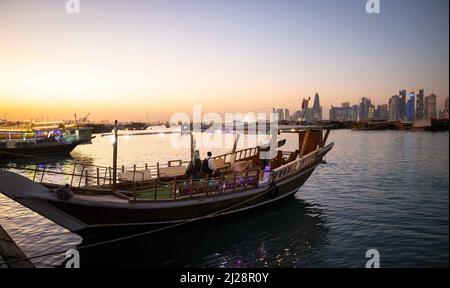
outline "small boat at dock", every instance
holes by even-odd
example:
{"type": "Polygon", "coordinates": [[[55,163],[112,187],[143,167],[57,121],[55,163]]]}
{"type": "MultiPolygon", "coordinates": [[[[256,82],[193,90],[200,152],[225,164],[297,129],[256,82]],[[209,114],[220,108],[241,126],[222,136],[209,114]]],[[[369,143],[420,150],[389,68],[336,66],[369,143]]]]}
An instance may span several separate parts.
{"type": "Polygon", "coordinates": [[[0,127],[0,158],[6,158],[19,157],[31,155],[69,154],[76,146],[89,143],[93,139],[92,134],[92,129],[87,127],[80,127],[56,121],[57,122],[32,122],[10,125],[5,125],[0,127]]]}
{"type": "MultiPolygon", "coordinates": [[[[117,229],[135,227],[162,227],[238,213],[270,204],[294,195],[312,174],[318,165],[322,164],[325,156],[333,147],[334,143],[326,144],[330,129],[307,129],[298,132],[299,146],[295,151],[287,151],[279,148],[272,159],[264,160],[261,156],[268,148],[255,147],[239,150],[213,157],[217,173],[212,176],[205,175],[195,178],[186,174],[190,161],[174,160],[168,162],[129,168],[122,167],[115,170],[110,167],[90,166],[75,162],[72,169],[66,167],[62,173],[49,166],[37,165],[33,168],[12,166],[7,169],[20,169],[27,172],[22,175],[9,171],[0,171],[0,192],[12,199],[71,231],[81,235],[97,229],[117,229]],[[60,182],[56,183],[56,179],[47,175],[59,175],[60,182]]],[[[277,147],[284,145],[282,140],[277,147]]]]}

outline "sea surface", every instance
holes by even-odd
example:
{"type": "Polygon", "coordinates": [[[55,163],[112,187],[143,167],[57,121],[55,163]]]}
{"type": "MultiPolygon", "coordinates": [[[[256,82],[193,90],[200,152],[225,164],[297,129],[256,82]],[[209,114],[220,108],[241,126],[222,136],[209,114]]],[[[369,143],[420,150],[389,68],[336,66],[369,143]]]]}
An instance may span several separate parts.
{"type": "MultiPolygon", "coordinates": [[[[81,267],[364,267],[367,261],[366,254],[367,249],[377,249],[380,254],[380,267],[448,267],[449,243],[449,132],[440,133],[391,131],[369,132],[359,132],[347,130],[336,130],[331,133],[329,140],[335,142],[335,148],[326,156],[326,164],[320,165],[295,197],[274,205],[238,216],[184,226],[172,230],[81,251],[81,267]]],[[[69,249],[81,245],[95,243],[96,235],[84,240],[0,194],[0,224],[6,229],[28,256],[69,249]]],[[[119,164],[130,167],[134,164],[141,166],[147,163],[164,162],[171,159],[189,159],[189,148],[174,148],[171,144],[170,135],[157,134],[153,135],[125,136],[119,138],[119,164]]],[[[59,158],[51,160],[61,169],[66,169],[74,161],[111,167],[112,151],[111,138],[98,135],[91,145],[78,146],[72,153],[70,158],[59,158]]],[[[65,259],[64,254],[32,260],[39,267],[59,267],[65,259]]],[[[292,150],[299,144],[295,134],[282,134],[278,137],[287,139],[286,148],[292,150]]],[[[229,151],[229,148],[212,148],[201,148],[202,158],[208,149],[217,154],[229,151]]],[[[2,160],[1,165],[10,164],[15,162],[2,160]]]]}

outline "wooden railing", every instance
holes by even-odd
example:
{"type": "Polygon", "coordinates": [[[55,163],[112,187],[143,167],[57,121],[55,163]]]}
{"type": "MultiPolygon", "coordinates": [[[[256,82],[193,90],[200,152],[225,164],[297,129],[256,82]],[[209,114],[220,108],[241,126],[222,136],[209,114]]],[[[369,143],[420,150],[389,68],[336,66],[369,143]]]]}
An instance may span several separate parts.
{"type": "Polygon", "coordinates": [[[62,164],[64,165],[52,164],[21,165],[13,164],[7,165],[3,168],[13,171],[15,171],[35,182],[43,184],[65,185],[68,184],[73,188],[92,187],[96,186],[100,189],[112,183],[112,167],[106,167],[87,165],[77,163],[75,164],[62,164]]]}
{"type": "Polygon", "coordinates": [[[211,158],[214,160],[219,159],[223,159],[225,163],[231,163],[233,159],[235,162],[247,160],[256,156],[259,155],[259,147],[254,147],[252,148],[248,148],[236,151],[234,153],[232,152],[213,157],[211,158]],[[232,158],[235,157],[234,159],[232,158]]]}
{"type": "Polygon", "coordinates": [[[273,170],[272,173],[272,181],[274,182],[278,182],[287,178],[295,174],[314,163],[317,159],[317,152],[321,150],[316,150],[303,157],[299,158],[296,160],[283,166],[273,170]]]}
{"type": "Polygon", "coordinates": [[[121,191],[121,193],[132,201],[169,201],[192,198],[205,198],[218,196],[227,193],[241,191],[246,189],[259,187],[260,169],[250,169],[246,171],[239,173],[238,172],[223,174],[219,177],[208,177],[200,179],[195,179],[192,177],[189,179],[174,179],[169,181],[165,181],[156,179],[142,183],[138,183],[134,190],[130,191],[121,191]]]}

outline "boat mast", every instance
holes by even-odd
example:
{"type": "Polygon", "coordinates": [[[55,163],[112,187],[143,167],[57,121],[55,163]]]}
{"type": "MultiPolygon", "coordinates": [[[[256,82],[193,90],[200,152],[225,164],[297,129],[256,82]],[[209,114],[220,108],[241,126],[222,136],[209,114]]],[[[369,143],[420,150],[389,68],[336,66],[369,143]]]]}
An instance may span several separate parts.
{"type": "Polygon", "coordinates": [[[77,117],[77,115],[78,114],[74,113],[75,123],[77,128],[79,128],[77,117]]]}
{"type": "Polygon", "coordinates": [[[236,155],[237,145],[238,143],[240,138],[240,134],[236,134],[236,136],[232,150],[232,164],[233,166],[236,160],[236,157],[237,153],[236,155]]]}
{"type": "Polygon", "coordinates": [[[117,189],[117,184],[116,180],[117,172],[117,164],[118,136],[118,122],[119,121],[115,120],[114,129],[113,151],[113,191],[116,191],[117,189]]]}
{"type": "Polygon", "coordinates": [[[194,125],[192,121],[190,124],[190,143],[191,161],[193,164],[195,145],[194,141],[193,129],[193,125],[194,125]]]}

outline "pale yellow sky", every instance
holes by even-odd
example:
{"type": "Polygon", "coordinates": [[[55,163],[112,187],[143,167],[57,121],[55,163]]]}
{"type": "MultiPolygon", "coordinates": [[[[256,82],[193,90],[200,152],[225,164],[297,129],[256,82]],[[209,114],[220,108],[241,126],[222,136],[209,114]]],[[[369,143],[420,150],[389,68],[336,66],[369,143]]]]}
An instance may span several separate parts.
{"type": "MultiPolygon", "coordinates": [[[[326,118],[330,107],[348,101],[355,105],[363,97],[370,97],[375,104],[383,104],[400,89],[414,89],[425,88],[427,96],[433,90],[438,96],[438,108],[442,107],[444,100],[448,95],[448,11],[443,13],[441,7],[411,7],[410,15],[422,15],[406,26],[402,15],[409,13],[392,4],[386,5],[384,15],[370,17],[360,11],[356,1],[348,1],[337,7],[334,1],[322,0],[316,2],[298,1],[277,5],[275,1],[260,2],[194,1],[108,1],[100,0],[84,1],[80,15],[68,15],[58,1],[0,0],[0,118],[6,113],[9,119],[72,119],[75,112],[80,118],[90,112],[92,120],[145,120],[147,111],[151,121],[169,119],[173,112],[191,112],[193,104],[201,104],[205,112],[236,112],[253,111],[263,107],[277,106],[319,93],[326,118]]],[[[287,106],[292,111],[300,104],[287,106]]]]}

